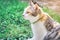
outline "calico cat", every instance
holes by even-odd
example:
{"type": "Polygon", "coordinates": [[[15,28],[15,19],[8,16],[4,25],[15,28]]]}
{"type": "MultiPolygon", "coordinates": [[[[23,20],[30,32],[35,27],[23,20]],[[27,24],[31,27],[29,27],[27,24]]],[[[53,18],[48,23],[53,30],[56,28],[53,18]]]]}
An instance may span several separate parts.
{"type": "Polygon", "coordinates": [[[58,25],[49,32],[45,35],[44,40],[60,40],[60,25],[58,25]]]}
{"type": "Polygon", "coordinates": [[[35,2],[31,1],[29,6],[26,8],[25,9],[23,15],[24,19],[29,20],[31,24],[31,28],[33,33],[33,37],[30,39],[27,40],[43,40],[48,31],[50,31],[55,27],[57,27],[55,26],[59,24],[60,23],[56,23],[48,14],[44,12],[40,6],[35,2]]]}

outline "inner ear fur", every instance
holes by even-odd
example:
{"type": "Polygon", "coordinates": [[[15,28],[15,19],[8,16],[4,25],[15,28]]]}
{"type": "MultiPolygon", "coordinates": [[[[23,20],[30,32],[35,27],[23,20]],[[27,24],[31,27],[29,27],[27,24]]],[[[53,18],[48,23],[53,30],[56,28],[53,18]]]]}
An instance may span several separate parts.
{"type": "Polygon", "coordinates": [[[37,2],[34,2],[35,7],[34,8],[35,10],[39,10],[39,6],[37,2]]]}

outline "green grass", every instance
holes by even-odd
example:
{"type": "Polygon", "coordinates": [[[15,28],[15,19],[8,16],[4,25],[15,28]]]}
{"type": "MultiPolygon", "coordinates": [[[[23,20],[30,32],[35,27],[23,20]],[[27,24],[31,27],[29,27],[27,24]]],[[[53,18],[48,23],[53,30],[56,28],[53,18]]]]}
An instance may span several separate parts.
{"type": "Polygon", "coordinates": [[[27,4],[26,2],[21,2],[18,0],[0,0],[0,38],[8,38],[8,37],[12,38],[19,37],[22,39],[29,37],[27,36],[31,37],[31,31],[29,23],[30,24],[28,21],[24,20],[24,18],[22,16],[24,8],[28,5],[27,4]]]}
{"type": "MultiPolygon", "coordinates": [[[[32,37],[32,34],[30,26],[30,22],[25,20],[22,15],[25,7],[29,6],[28,5],[26,2],[22,2],[19,0],[0,0],[0,39],[3,38],[12,38],[12,40],[14,40],[14,38],[18,38],[17,37],[21,39],[19,40],[23,40],[29,38],[27,37],[32,37]]],[[[59,19],[60,21],[60,16],[54,12],[49,9],[45,8],[43,8],[44,11],[49,13],[50,16],[52,16],[52,18],[59,22],[60,22],[59,19]]]]}
{"type": "Polygon", "coordinates": [[[45,7],[43,7],[44,12],[46,12],[56,21],[60,23],[60,15],[52,10],[45,7]]]}

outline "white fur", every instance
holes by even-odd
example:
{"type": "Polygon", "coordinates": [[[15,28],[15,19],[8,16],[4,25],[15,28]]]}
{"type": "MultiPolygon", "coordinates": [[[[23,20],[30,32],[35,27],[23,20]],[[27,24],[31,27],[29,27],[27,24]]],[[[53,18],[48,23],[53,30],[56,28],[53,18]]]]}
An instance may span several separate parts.
{"type": "Polygon", "coordinates": [[[43,40],[44,36],[46,35],[47,31],[44,25],[43,24],[45,23],[39,22],[38,22],[34,24],[31,24],[31,26],[33,34],[33,38],[31,39],[28,40],[43,40]]]}

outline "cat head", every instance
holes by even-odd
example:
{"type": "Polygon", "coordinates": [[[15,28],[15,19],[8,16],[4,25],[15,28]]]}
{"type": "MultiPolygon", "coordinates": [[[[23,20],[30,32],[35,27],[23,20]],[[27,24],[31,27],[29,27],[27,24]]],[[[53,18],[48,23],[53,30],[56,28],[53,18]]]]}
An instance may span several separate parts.
{"type": "Polygon", "coordinates": [[[34,22],[35,21],[40,17],[39,14],[41,14],[41,9],[37,3],[35,2],[33,2],[31,1],[29,6],[28,7],[24,9],[24,11],[23,15],[24,19],[31,21],[29,22],[34,22]]]}

